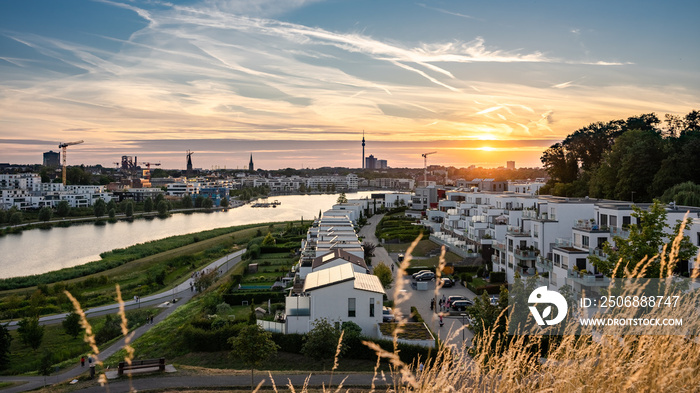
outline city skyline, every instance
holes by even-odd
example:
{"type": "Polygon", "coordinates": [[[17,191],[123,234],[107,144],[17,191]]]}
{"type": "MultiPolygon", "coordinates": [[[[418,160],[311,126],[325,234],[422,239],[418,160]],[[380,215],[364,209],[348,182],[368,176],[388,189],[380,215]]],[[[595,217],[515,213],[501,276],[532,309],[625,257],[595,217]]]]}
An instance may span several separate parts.
{"type": "Polygon", "coordinates": [[[362,130],[367,140],[365,155],[386,158],[390,167],[422,167],[421,153],[437,150],[427,164],[497,167],[514,160],[517,167],[539,166],[540,152],[575,130],[592,122],[616,119],[652,112],[682,115],[700,106],[700,60],[693,17],[700,9],[698,3],[678,1],[662,5],[650,2],[563,4],[553,1],[529,5],[513,2],[478,4],[444,1],[427,3],[295,1],[95,1],[75,3],[30,0],[3,2],[0,7],[0,136],[1,161],[22,164],[41,163],[41,153],[57,149],[57,143],[83,139],[86,143],[69,148],[68,164],[101,164],[109,168],[124,154],[163,164],[164,168],[185,168],[187,150],[193,150],[194,167],[245,168],[252,152],[256,168],[266,169],[335,166],[360,168],[362,130]]]}

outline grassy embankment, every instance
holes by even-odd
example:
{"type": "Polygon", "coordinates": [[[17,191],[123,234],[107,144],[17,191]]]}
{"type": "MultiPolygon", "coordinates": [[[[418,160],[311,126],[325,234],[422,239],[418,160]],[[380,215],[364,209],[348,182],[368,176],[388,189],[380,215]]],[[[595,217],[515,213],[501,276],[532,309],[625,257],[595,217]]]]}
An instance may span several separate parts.
{"type": "MultiPolygon", "coordinates": [[[[219,256],[212,255],[212,248],[220,249],[225,254],[244,245],[264,231],[281,227],[285,224],[257,224],[241,227],[235,227],[235,231],[175,248],[150,256],[138,259],[102,273],[97,277],[109,277],[109,282],[82,292],[78,291],[72,293],[83,298],[83,306],[93,303],[96,298],[104,299],[109,303],[116,301],[108,295],[115,292],[114,283],[120,283],[123,289],[129,286],[129,282],[143,275],[143,271],[165,264],[168,266],[173,265],[172,261],[186,256],[198,268],[219,256]]],[[[79,356],[88,352],[88,348],[82,339],[82,335],[75,339],[67,335],[61,325],[50,325],[45,327],[44,339],[39,349],[35,350],[22,343],[16,331],[10,331],[13,338],[10,350],[11,363],[8,369],[4,370],[2,374],[36,373],[41,357],[46,350],[51,353],[54,366],[63,367],[73,365],[79,356]]],[[[104,326],[110,317],[103,317],[90,318],[91,325],[97,334],[98,344],[102,347],[110,345],[120,334],[112,322],[107,330],[104,326]]],[[[161,310],[156,308],[127,311],[130,329],[142,325],[148,315],[156,315],[161,310]]],[[[170,238],[148,243],[152,246],[166,248],[187,240],[186,236],[212,236],[211,230],[203,233],[170,238]]],[[[175,269],[168,276],[168,285],[162,290],[177,284],[190,276],[190,270],[182,271],[175,269]]],[[[82,280],[102,282],[94,276],[70,280],[66,283],[61,283],[60,287],[76,289],[82,280]]],[[[245,319],[250,314],[249,307],[236,307],[232,314],[241,319],[245,319]]],[[[36,301],[37,294],[50,287],[41,288],[34,287],[29,289],[32,294],[28,299],[36,301]]],[[[22,290],[11,290],[9,298],[21,296],[22,290]]],[[[134,253],[144,245],[137,245],[124,250],[129,255],[129,249],[134,253]]],[[[234,273],[244,272],[244,266],[239,266],[234,269],[234,273]]],[[[46,296],[42,294],[45,302],[51,300],[51,296],[46,296]]],[[[52,286],[50,291],[54,291],[56,286],[52,286]]],[[[68,306],[64,311],[68,311],[72,308],[68,306]]],[[[62,294],[56,293],[57,297],[62,294]]]]}
{"type": "Polygon", "coordinates": [[[143,296],[168,290],[189,277],[191,272],[224,255],[244,245],[261,231],[266,230],[268,225],[255,224],[244,226],[224,228],[186,235],[175,236],[108,252],[102,254],[103,260],[40,275],[0,280],[0,287],[24,287],[0,292],[0,316],[4,319],[16,318],[30,315],[44,315],[70,311],[73,307],[62,292],[66,289],[79,299],[85,308],[113,303],[116,295],[114,284],[119,282],[124,298],[143,296]]]}

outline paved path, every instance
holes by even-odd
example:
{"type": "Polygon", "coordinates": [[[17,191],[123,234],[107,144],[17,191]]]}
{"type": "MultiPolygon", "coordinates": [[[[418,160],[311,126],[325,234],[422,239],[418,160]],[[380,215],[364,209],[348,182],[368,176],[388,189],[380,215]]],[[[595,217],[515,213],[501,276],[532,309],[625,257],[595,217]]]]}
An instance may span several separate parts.
{"type": "MultiPolygon", "coordinates": [[[[181,390],[199,388],[222,388],[235,387],[250,388],[250,373],[234,375],[197,376],[166,376],[134,379],[131,383],[136,391],[171,389],[181,390]]],[[[306,378],[309,378],[309,386],[320,386],[324,383],[327,389],[331,378],[330,374],[311,374],[295,374],[291,375],[281,374],[277,375],[273,374],[273,378],[278,390],[288,391],[287,385],[290,381],[296,388],[304,385],[306,378]]],[[[370,387],[374,376],[370,373],[359,373],[347,374],[337,373],[332,377],[333,391],[345,377],[344,387],[353,386],[370,387]]],[[[117,381],[110,381],[108,385],[109,393],[129,392],[131,386],[127,378],[117,381]]],[[[254,379],[256,386],[261,380],[265,380],[263,386],[271,387],[269,375],[263,371],[256,371],[254,379]]],[[[107,391],[105,387],[91,386],[76,391],[88,393],[102,393],[107,391]]],[[[392,381],[390,376],[386,375],[386,380],[382,380],[380,374],[375,381],[375,386],[385,387],[392,381]]]]}
{"type": "MultiPolygon", "coordinates": [[[[181,305],[186,303],[196,294],[189,288],[194,279],[190,278],[172,290],[166,292],[145,297],[139,302],[132,300],[128,301],[124,308],[132,309],[142,306],[163,304],[165,309],[154,318],[154,323],[141,326],[133,331],[134,335],[132,341],[137,339],[152,327],[165,319],[181,305]],[[171,301],[178,298],[177,303],[171,301]]],[[[9,377],[0,377],[0,382],[14,382],[21,381],[27,383],[7,389],[3,389],[2,393],[10,393],[21,392],[38,388],[44,385],[44,377],[20,376],[11,376],[9,377]]],[[[241,261],[241,257],[245,249],[225,256],[207,266],[201,270],[218,269],[222,273],[232,268],[241,261]]],[[[48,383],[71,380],[84,373],[89,371],[89,367],[82,367],[76,366],[57,375],[50,376],[46,379],[48,383]]],[[[118,303],[91,309],[85,312],[90,316],[100,315],[117,312],[119,308],[118,303]]],[[[98,358],[106,359],[124,347],[124,337],[111,346],[101,351],[98,358]]],[[[55,316],[45,317],[43,323],[59,323],[67,313],[55,316]]]]}

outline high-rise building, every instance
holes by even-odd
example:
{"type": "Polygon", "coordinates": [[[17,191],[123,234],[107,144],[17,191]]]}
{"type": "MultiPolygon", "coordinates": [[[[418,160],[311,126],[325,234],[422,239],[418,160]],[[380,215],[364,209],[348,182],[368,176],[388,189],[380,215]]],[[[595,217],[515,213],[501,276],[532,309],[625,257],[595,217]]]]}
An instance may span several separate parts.
{"type": "Polygon", "coordinates": [[[514,170],[515,168],[515,161],[507,161],[507,169],[514,170]]]}
{"type": "Polygon", "coordinates": [[[252,156],[252,152],[250,156],[249,167],[249,171],[253,172],[254,170],[254,165],[252,156]]]}
{"type": "Polygon", "coordinates": [[[43,153],[43,166],[50,167],[59,167],[60,165],[60,152],[56,152],[51,151],[43,153]]]}
{"type": "Polygon", "coordinates": [[[387,169],[388,167],[387,160],[377,160],[377,165],[376,169],[387,169]]]}
{"type": "Polygon", "coordinates": [[[377,159],[372,155],[371,155],[365,158],[365,165],[364,169],[370,169],[372,170],[377,169],[377,159]]]}

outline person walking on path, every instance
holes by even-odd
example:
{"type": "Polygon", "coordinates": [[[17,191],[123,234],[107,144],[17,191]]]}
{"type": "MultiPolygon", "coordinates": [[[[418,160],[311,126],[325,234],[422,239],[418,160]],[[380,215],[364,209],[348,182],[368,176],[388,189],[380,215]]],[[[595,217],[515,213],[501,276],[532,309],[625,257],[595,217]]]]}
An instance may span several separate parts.
{"type": "Polygon", "coordinates": [[[81,364],[81,367],[84,367],[85,363],[85,356],[81,356],[80,360],[81,364]]]}

